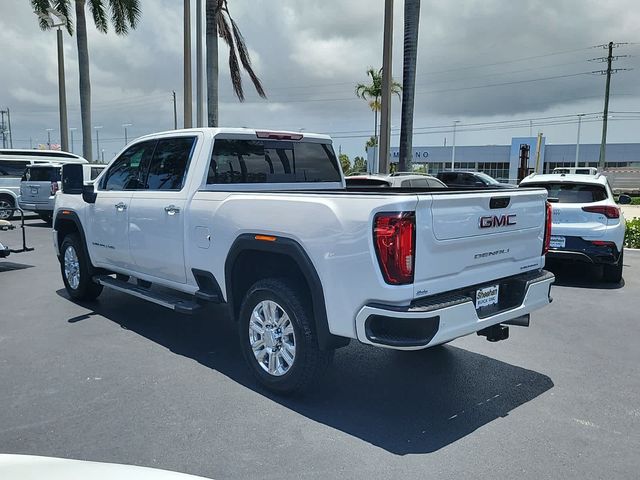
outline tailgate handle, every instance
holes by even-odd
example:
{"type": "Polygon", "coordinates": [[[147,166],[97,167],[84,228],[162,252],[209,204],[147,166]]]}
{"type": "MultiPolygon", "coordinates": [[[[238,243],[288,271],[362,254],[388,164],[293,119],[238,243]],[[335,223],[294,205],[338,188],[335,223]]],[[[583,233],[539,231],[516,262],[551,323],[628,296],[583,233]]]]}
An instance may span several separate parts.
{"type": "Polygon", "coordinates": [[[492,197],[490,200],[490,209],[499,209],[508,207],[510,202],[510,197],[492,197]]]}

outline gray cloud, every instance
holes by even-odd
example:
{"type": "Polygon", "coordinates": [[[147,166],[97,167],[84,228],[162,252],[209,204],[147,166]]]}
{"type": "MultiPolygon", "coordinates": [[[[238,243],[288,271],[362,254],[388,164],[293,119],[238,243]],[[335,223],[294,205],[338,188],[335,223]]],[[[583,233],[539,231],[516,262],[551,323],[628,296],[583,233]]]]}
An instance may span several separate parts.
{"type": "MultiPolygon", "coordinates": [[[[559,77],[603,68],[587,59],[604,55],[605,50],[587,48],[613,40],[623,42],[640,41],[637,31],[640,11],[634,0],[618,0],[605,3],[588,0],[539,1],[473,0],[458,2],[422,1],[416,104],[416,126],[447,125],[455,118],[467,123],[601,110],[604,80],[600,76],[584,75],[528,82],[533,79],[559,77]]],[[[221,47],[221,122],[225,125],[333,131],[350,154],[360,154],[368,131],[372,129],[373,117],[365,102],[354,97],[354,83],[365,80],[367,66],[380,67],[382,32],[382,2],[359,0],[327,3],[318,0],[238,1],[231,2],[231,12],[246,37],[256,67],[269,95],[269,101],[260,101],[247,84],[247,103],[237,103],[229,85],[225,50],[221,47]]],[[[131,123],[130,136],[171,128],[174,118],[169,94],[174,89],[182,99],[182,31],[181,2],[166,0],[142,0],[143,17],[139,28],[128,36],[102,35],[91,28],[89,38],[95,125],[103,125],[100,134],[107,158],[122,146],[122,123],[131,123]]],[[[16,146],[27,147],[29,142],[43,142],[46,128],[57,128],[57,86],[54,32],[41,32],[26,0],[17,2],[0,17],[0,41],[3,45],[0,104],[11,107],[16,146]]],[[[640,110],[639,70],[614,75],[612,108],[619,110],[640,110]]],[[[80,126],[75,39],[65,35],[70,125],[80,126]]],[[[464,134],[460,141],[470,143],[504,143],[525,132],[500,130],[464,134]]],[[[401,81],[402,29],[402,2],[395,2],[394,76],[401,81]]],[[[611,140],[632,140],[635,124],[631,121],[614,124],[611,140]]],[[[548,127],[551,142],[572,141],[574,125],[548,127]]],[[[422,130],[413,143],[440,143],[446,133],[427,135],[422,130]]],[[[617,48],[617,54],[640,54],[640,44],[617,48]]],[[[636,57],[620,59],[616,66],[640,67],[636,57]]],[[[584,128],[585,137],[597,141],[596,124],[584,128]]],[[[392,125],[399,124],[399,102],[394,101],[392,125]]]]}

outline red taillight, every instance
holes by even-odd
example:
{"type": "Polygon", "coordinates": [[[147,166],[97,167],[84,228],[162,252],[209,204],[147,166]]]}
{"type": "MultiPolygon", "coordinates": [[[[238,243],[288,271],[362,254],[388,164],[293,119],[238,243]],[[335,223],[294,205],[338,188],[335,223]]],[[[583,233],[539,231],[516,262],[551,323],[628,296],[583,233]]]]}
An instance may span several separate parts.
{"type": "Polygon", "coordinates": [[[51,184],[51,195],[53,196],[59,190],[59,186],[57,181],[52,181],[51,184]]]}
{"type": "Polygon", "coordinates": [[[551,203],[547,202],[546,201],[545,220],[545,226],[543,246],[542,255],[546,255],[549,250],[550,246],[551,233],[552,221],[552,207],[551,203]]]}
{"type": "Polygon", "coordinates": [[[412,283],[414,276],[415,252],[415,212],[388,212],[375,215],[373,233],[374,243],[379,264],[386,282],[395,285],[412,283]]]}
{"type": "Polygon", "coordinates": [[[610,219],[615,219],[619,218],[620,214],[619,208],[615,206],[605,205],[600,205],[596,206],[588,206],[582,207],[583,211],[591,213],[601,214],[605,216],[610,219]]]}

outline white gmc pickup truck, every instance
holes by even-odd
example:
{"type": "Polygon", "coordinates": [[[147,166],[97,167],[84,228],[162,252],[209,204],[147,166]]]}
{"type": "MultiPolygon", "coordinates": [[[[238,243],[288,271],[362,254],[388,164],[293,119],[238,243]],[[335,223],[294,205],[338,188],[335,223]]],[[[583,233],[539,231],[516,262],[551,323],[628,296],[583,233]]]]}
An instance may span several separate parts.
{"type": "Polygon", "coordinates": [[[334,350],[354,339],[374,346],[412,351],[438,345],[475,332],[494,342],[508,337],[508,325],[529,325],[529,313],[548,304],[554,276],[543,269],[550,236],[550,213],[545,189],[456,190],[448,189],[347,189],[329,137],[322,135],[221,128],[165,132],[143,137],[128,145],[90,186],[75,181],[71,166],[55,203],[53,239],[66,289],[72,300],[95,299],[105,286],[187,314],[212,303],[225,303],[238,325],[242,351],[252,372],[264,386],[283,394],[306,388],[330,361],[334,350]]]}

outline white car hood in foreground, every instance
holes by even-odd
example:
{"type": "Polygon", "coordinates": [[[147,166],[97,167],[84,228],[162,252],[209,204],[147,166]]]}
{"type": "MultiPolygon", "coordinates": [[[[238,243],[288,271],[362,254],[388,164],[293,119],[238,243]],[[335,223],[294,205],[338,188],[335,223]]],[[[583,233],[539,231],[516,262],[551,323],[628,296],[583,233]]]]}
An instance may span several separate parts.
{"type": "Polygon", "coordinates": [[[195,476],[162,470],[128,465],[104,463],[39,456],[0,454],[0,479],[5,480],[110,480],[203,480],[204,477],[195,476]]]}

